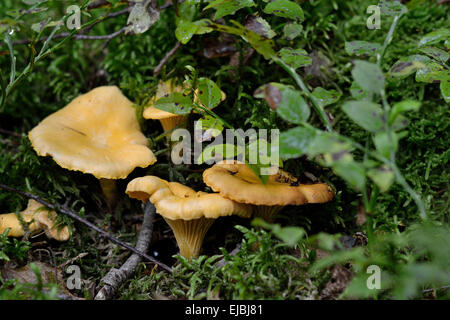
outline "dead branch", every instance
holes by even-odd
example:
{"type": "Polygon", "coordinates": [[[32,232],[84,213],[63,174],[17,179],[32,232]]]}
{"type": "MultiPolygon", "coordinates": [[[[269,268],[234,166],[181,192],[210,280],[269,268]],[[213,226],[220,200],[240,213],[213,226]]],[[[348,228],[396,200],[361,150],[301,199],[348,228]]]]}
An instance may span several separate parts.
{"type": "Polygon", "coordinates": [[[154,258],[122,241],[118,239],[106,232],[87,220],[81,217],[70,209],[66,203],[62,207],[58,207],[52,204],[33,194],[25,192],[19,190],[6,185],[0,184],[0,188],[9,191],[14,192],[24,197],[32,199],[36,201],[49,208],[68,216],[73,219],[83,224],[99,233],[106,238],[115,243],[127,249],[140,256],[146,260],[150,262],[154,263],[158,265],[165,270],[172,273],[172,269],[166,265],[160,262],[154,258]]]}
{"type": "MultiPolygon", "coordinates": [[[[107,300],[113,298],[119,288],[129,277],[133,275],[137,267],[142,260],[140,256],[136,254],[132,254],[127,260],[119,269],[113,268],[103,277],[101,281],[104,285],[98,292],[94,300],[107,300]]],[[[153,227],[153,221],[156,210],[153,204],[147,202],[144,209],[144,217],[140,233],[136,245],[136,249],[142,252],[147,252],[151,239],[153,227]]]]}
{"type": "Polygon", "coordinates": [[[157,76],[161,71],[163,67],[168,61],[177,51],[181,46],[181,43],[179,42],[178,41],[175,45],[165,56],[156,67],[154,70],[154,76],[157,76]]]}

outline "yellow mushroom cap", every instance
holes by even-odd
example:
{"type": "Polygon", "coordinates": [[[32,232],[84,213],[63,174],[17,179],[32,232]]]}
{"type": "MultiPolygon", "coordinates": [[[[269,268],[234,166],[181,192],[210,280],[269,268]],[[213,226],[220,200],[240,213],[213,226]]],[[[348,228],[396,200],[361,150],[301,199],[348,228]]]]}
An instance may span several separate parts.
{"type": "MultiPolygon", "coordinates": [[[[162,120],[165,119],[177,117],[183,117],[185,116],[175,114],[158,109],[154,105],[156,101],[171,93],[179,92],[183,92],[183,86],[175,85],[173,80],[170,79],[164,82],[162,80],[158,85],[156,94],[149,102],[145,108],[142,116],[146,119],[162,120]]],[[[221,92],[222,95],[221,100],[222,101],[226,99],[226,95],[222,90],[221,92]]],[[[194,100],[198,101],[197,93],[198,89],[194,93],[194,100]]]]}
{"type": "Polygon", "coordinates": [[[146,119],[150,119],[159,120],[174,117],[178,117],[181,115],[174,114],[154,107],[155,102],[159,99],[171,93],[180,92],[184,91],[182,87],[174,84],[174,81],[171,79],[164,82],[162,81],[159,82],[155,96],[151,99],[145,108],[142,116],[146,119]]]}
{"type": "MultiPolygon", "coordinates": [[[[43,205],[34,200],[30,199],[26,209],[19,214],[25,223],[29,223],[28,228],[31,232],[35,233],[44,230],[48,237],[60,241],[64,241],[68,240],[70,235],[68,227],[66,226],[59,228],[56,224],[57,215],[55,211],[51,211],[43,206],[43,205]]],[[[0,233],[2,233],[8,228],[10,228],[8,236],[18,237],[23,236],[25,232],[20,221],[14,212],[6,214],[0,215],[0,233]]]]}
{"type": "Polygon", "coordinates": [[[116,86],[102,86],[94,89],[76,98],[63,108],[44,119],[41,123],[29,132],[29,138],[38,155],[43,156],[50,155],[62,167],[70,170],[74,170],[92,174],[97,178],[116,179],[124,178],[137,167],[146,167],[156,162],[156,158],[151,150],[147,147],[148,141],[141,131],[139,125],[132,102],[127,99],[116,86]]]}
{"type": "Polygon", "coordinates": [[[251,207],[222,197],[218,194],[213,194],[202,192],[196,192],[190,188],[173,182],[169,182],[154,176],[145,176],[133,180],[127,185],[126,193],[132,198],[136,198],[142,201],[148,200],[154,204],[158,213],[170,220],[190,220],[202,218],[217,218],[221,216],[228,216],[234,214],[244,217],[250,217],[251,213],[251,207]]]}
{"type": "Polygon", "coordinates": [[[272,206],[301,205],[311,203],[322,203],[330,201],[334,198],[334,193],[329,185],[322,183],[308,185],[302,184],[297,185],[297,180],[289,174],[279,169],[277,174],[271,175],[268,180],[268,183],[264,185],[256,175],[247,165],[240,163],[233,163],[229,162],[223,163],[219,163],[204,171],[203,175],[203,179],[206,184],[211,187],[213,191],[218,192],[224,197],[238,202],[262,206],[272,206]]]}

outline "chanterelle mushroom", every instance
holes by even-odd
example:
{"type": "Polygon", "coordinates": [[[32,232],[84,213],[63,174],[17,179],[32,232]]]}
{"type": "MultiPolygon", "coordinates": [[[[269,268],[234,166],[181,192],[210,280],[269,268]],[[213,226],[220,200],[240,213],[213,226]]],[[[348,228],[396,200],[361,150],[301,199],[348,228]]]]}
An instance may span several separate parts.
{"type": "MultiPolygon", "coordinates": [[[[175,84],[173,79],[170,79],[164,82],[162,80],[158,85],[156,94],[149,102],[145,108],[142,116],[146,119],[152,119],[160,121],[164,131],[169,131],[177,126],[184,127],[187,121],[187,116],[175,114],[158,109],[154,105],[157,100],[171,93],[181,92],[184,90],[182,86],[175,84]]],[[[199,103],[197,96],[197,89],[194,94],[194,100],[199,103]]],[[[226,94],[222,91],[222,101],[226,98],[226,94]]]]}
{"type": "Polygon", "coordinates": [[[164,131],[168,131],[172,129],[177,126],[184,126],[187,121],[187,117],[185,115],[181,115],[170,113],[154,107],[155,102],[159,99],[171,93],[180,92],[184,91],[182,87],[174,84],[174,81],[171,79],[164,82],[162,81],[158,84],[157,91],[155,95],[149,102],[145,108],[143,114],[143,118],[148,119],[158,120],[160,121],[164,131]]]}
{"type": "MultiPolygon", "coordinates": [[[[27,208],[23,211],[19,213],[23,222],[28,224],[28,230],[32,233],[36,233],[41,231],[45,231],[46,235],[50,238],[60,241],[64,241],[68,240],[70,235],[67,225],[59,229],[56,224],[57,215],[55,211],[51,211],[34,200],[29,200],[27,208]]],[[[0,233],[2,233],[9,228],[8,236],[16,237],[20,237],[24,235],[25,231],[20,221],[15,213],[9,213],[0,215],[0,233]]]]}
{"type": "Polygon", "coordinates": [[[216,219],[222,216],[228,216],[234,214],[247,218],[251,216],[251,206],[238,203],[222,197],[218,194],[214,194],[202,192],[196,192],[190,188],[175,182],[169,182],[154,176],[146,176],[132,180],[127,187],[126,192],[131,198],[135,198],[144,201],[150,201],[155,205],[157,213],[159,213],[172,228],[182,256],[189,258],[198,256],[200,252],[201,246],[205,235],[209,228],[216,219]]]}
{"type": "Polygon", "coordinates": [[[324,183],[312,184],[299,184],[296,178],[289,174],[279,169],[277,173],[270,176],[267,184],[263,184],[253,171],[245,164],[228,161],[216,164],[212,167],[204,171],[203,176],[204,181],[213,191],[218,192],[224,197],[237,202],[255,205],[254,215],[262,218],[268,221],[273,221],[277,213],[286,205],[300,205],[312,203],[322,203],[330,201],[334,198],[334,193],[330,186],[324,183]]]}
{"type": "Polygon", "coordinates": [[[29,138],[33,147],[40,156],[51,156],[63,168],[92,174],[99,179],[103,190],[110,204],[114,202],[116,192],[114,180],[127,177],[129,173],[137,167],[146,167],[156,162],[156,158],[151,150],[147,147],[148,141],[141,131],[139,125],[132,102],[126,98],[116,86],[102,86],[94,89],[76,98],[63,108],[44,119],[41,123],[29,132],[29,138]]]}

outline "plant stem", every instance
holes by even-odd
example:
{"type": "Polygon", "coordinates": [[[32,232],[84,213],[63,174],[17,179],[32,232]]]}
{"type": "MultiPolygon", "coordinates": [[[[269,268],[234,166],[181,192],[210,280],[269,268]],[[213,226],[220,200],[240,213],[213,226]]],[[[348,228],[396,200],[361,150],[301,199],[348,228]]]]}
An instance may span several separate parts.
{"type": "Polygon", "coordinates": [[[421,216],[422,220],[428,220],[428,215],[427,215],[425,206],[422,199],[421,198],[416,192],[407,182],[401,173],[399,169],[395,163],[391,163],[391,167],[394,173],[397,183],[399,183],[408,193],[415,202],[419,210],[420,218],[421,216]]]}
{"type": "Polygon", "coordinates": [[[317,100],[312,94],[296,71],[288,65],[281,59],[275,56],[271,58],[278,64],[287,72],[289,73],[291,77],[295,80],[297,84],[308,97],[312,103],[314,109],[319,116],[322,122],[326,127],[327,131],[332,132],[332,127],[322,107],[317,100]]]}

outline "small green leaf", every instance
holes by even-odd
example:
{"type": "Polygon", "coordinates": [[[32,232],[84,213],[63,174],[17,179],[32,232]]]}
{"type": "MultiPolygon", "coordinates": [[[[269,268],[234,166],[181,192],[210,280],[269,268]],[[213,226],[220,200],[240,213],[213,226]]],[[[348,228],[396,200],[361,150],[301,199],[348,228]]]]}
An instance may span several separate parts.
{"type": "Polygon", "coordinates": [[[374,182],[379,188],[381,192],[385,192],[389,190],[395,179],[394,174],[391,168],[385,165],[382,166],[378,168],[369,170],[367,174],[374,182]]]}
{"type": "Polygon", "coordinates": [[[303,26],[299,24],[295,23],[286,23],[283,29],[283,33],[285,38],[290,41],[301,35],[301,34],[303,30],[303,26]]]}
{"type": "Polygon", "coordinates": [[[175,31],[175,35],[177,39],[178,40],[183,44],[185,44],[196,34],[198,27],[194,22],[180,19],[177,24],[177,27],[175,31]]]}
{"type": "Polygon", "coordinates": [[[309,106],[302,96],[300,91],[295,90],[286,86],[281,88],[281,92],[282,96],[280,104],[276,110],[279,115],[285,120],[289,122],[297,124],[301,124],[305,122],[309,119],[310,115],[310,108],[309,106]]]}
{"type": "Polygon", "coordinates": [[[223,131],[224,127],[224,125],[220,121],[213,117],[208,115],[206,115],[198,121],[195,121],[195,130],[201,133],[195,135],[200,139],[196,142],[200,142],[209,141],[213,138],[219,135],[223,131]]]}
{"type": "Polygon", "coordinates": [[[280,157],[284,159],[296,158],[306,154],[316,135],[316,131],[312,129],[308,128],[301,127],[297,127],[288,130],[280,134],[280,147],[279,151],[280,153],[280,157]]]}
{"type": "Polygon", "coordinates": [[[399,114],[404,112],[411,111],[416,111],[420,109],[421,103],[417,101],[411,100],[406,100],[395,104],[392,109],[390,113],[389,119],[389,123],[392,124],[399,114]]]}
{"type": "Polygon", "coordinates": [[[371,102],[365,101],[351,101],[346,103],[342,106],[343,110],[353,121],[366,130],[372,132],[378,132],[384,129],[383,111],[380,105],[371,102]]]}
{"type": "Polygon", "coordinates": [[[416,72],[417,70],[421,69],[426,68],[426,63],[430,62],[430,58],[422,55],[415,55],[403,58],[396,62],[392,67],[390,71],[390,75],[400,78],[405,78],[416,72]]]}
{"type": "Polygon", "coordinates": [[[358,60],[355,63],[355,67],[352,71],[352,74],[355,80],[360,86],[364,90],[375,93],[379,93],[384,90],[385,84],[384,76],[379,66],[375,64],[364,61],[358,60]]]}
{"type": "Polygon", "coordinates": [[[197,86],[197,96],[204,107],[211,109],[215,107],[221,102],[222,98],[222,93],[220,89],[215,82],[209,79],[205,78],[199,78],[197,86]]]}
{"type": "Polygon", "coordinates": [[[426,47],[419,50],[424,53],[442,63],[446,63],[450,58],[450,54],[443,50],[435,47],[426,47]]]}
{"type": "Polygon", "coordinates": [[[325,90],[324,88],[320,87],[316,87],[313,92],[313,95],[322,107],[324,107],[335,103],[340,99],[341,95],[340,93],[335,90],[325,90]]]}
{"type": "Polygon", "coordinates": [[[380,9],[382,14],[387,15],[394,17],[395,16],[399,16],[405,14],[408,10],[401,2],[390,0],[380,0],[378,5],[380,9]]]}
{"type": "Polygon", "coordinates": [[[216,14],[215,12],[214,20],[215,20],[219,19],[227,15],[233,14],[237,11],[243,8],[247,7],[251,7],[255,6],[255,4],[253,0],[214,0],[207,6],[203,9],[206,10],[212,8],[216,8],[216,14]]]}
{"type": "Polygon", "coordinates": [[[369,96],[368,92],[362,89],[356,81],[353,81],[351,86],[350,89],[351,94],[354,99],[359,100],[369,100],[370,97],[369,96]]]}
{"type": "Polygon", "coordinates": [[[382,132],[375,134],[373,138],[374,143],[377,150],[382,156],[388,159],[390,158],[391,151],[397,151],[398,147],[398,136],[394,133],[392,133],[392,142],[390,139],[387,133],[385,132],[382,132]]]}
{"type": "Polygon", "coordinates": [[[237,22],[231,20],[231,23],[235,25],[235,27],[228,26],[220,24],[212,23],[211,22],[210,27],[216,31],[228,33],[240,36],[245,40],[250,43],[252,47],[266,59],[269,59],[275,56],[274,45],[274,41],[267,38],[247,29],[237,22]]]}
{"type": "Polygon", "coordinates": [[[191,110],[193,106],[193,102],[191,100],[189,96],[184,96],[182,93],[177,92],[169,94],[167,97],[164,97],[156,101],[155,108],[168,112],[175,114],[183,115],[188,114],[191,110]]]}
{"type": "Polygon", "coordinates": [[[350,55],[365,56],[374,56],[379,53],[381,49],[381,45],[377,43],[373,43],[364,41],[354,41],[350,42],[346,42],[345,45],[345,49],[346,53],[350,55]]]}
{"type": "Polygon", "coordinates": [[[350,184],[354,188],[357,190],[361,190],[365,187],[366,178],[365,169],[363,165],[357,162],[352,161],[350,162],[336,162],[333,166],[333,168],[337,175],[338,175],[350,184]]]}
{"type": "Polygon", "coordinates": [[[293,20],[302,21],[304,20],[304,14],[302,9],[297,3],[287,0],[275,0],[275,1],[268,3],[264,10],[265,13],[269,14],[273,14],[281,17],[288,18],[293,20]]]}
{"type": "Polygon", "coordinates": [[[419,42],[419,47],[422,47],[436,44],[442,41],[447,41],[450,37],[450,29],[446,28],[442,28],[427,34],[428,35],[423,36],[419,42]]]}
{"type": "Polygon", "coordinates": [[[436,62],[432,61],[432,62],[426,64],[426,67],[417,71],[416,76],[416,81],[418,82],[431,83],[436,83],[442,81],[442,80],[447,78],[450,72],[449,70],[445,70],[443,66],[442,66],[436,62]]]}
{"type": "Polygon", "coordinates": [[[442,95],[446,103],[450,103],[450,79],[446,79],[441,81],[440,87],[442,95]]]}
{"type": "Polygon", "coordinates": [[[287,64],[293,68],[296,69],[300,67],[307,66],[312,64],[312,58],[308,56],[308,53],[303,49],[282,48],[279,52],[279,55],[282,60],[287,64]]]}

